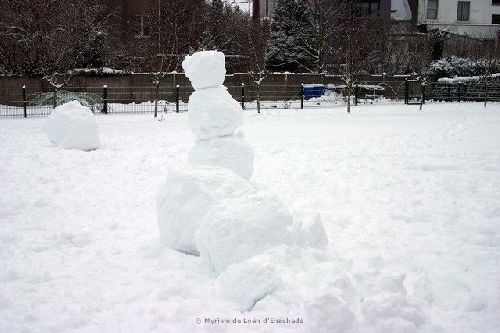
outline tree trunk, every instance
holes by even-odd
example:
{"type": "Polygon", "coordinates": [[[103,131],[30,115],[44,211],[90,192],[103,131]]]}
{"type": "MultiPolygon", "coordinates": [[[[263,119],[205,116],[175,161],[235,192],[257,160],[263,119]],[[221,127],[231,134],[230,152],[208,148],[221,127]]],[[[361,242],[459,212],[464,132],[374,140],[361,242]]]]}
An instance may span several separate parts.
{"type": "Polygon", "coordinates": [[[257,85],[257,112],[260,113],[260,81],[257,85]]]}
{"type": "Polygon", "coordinates": [[[159,81],[155,83],[155,96],[154,113],[154,118],[157,118],[158,111],[158,107],[159,89],[159,81]]]}
{"type": "Polygon", "coordinates": [[[351,87],[352,86],[348,85],[347,90],[348,95],[347,98],[347,112],[350,113],[351,101],[350,99],[351,95],[351,87]]]}

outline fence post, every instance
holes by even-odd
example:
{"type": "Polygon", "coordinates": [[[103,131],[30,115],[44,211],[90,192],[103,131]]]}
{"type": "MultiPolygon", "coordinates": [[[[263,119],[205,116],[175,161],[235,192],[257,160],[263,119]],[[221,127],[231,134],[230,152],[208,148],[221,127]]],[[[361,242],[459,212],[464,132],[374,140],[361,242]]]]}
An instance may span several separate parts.
{"type": "Polygon", "coordinates": [[[108,87],[107,85],[103,85],[103,106],[102,113],[107,114],[108,114],[108,87]]]}
{"type": "Polygon", "coordinates": [[[301,87],[301,94],[300,92],[301,98],[301,102],[300,106],[301,104],[300,108],[303,109],[304,107],[304,85],[302,82],[301,87]]]}
{"type": "Polygon", "coordinates": [[[175,100],[176,106],[176,112],[179,113],[179,106],[180,90],[180,86],[178,85],[176,85],[176,96],[175,100]]]}
{"type": "MultiPolygon", "coordinates": [[[[355,92],[354,99],[354,106],[358,106],[358,98],[359,88],[358,84],[355,85],[355,89],[354,94],[355,92]]],[[[366,104],[366,101],[365,102],[366,104]]]]}
{"type": "Polygon", "coordinates": [[[426,83],[422,83],[421,86],[422,95],[422,99],[421,104],[425,104],[426,96],[426,85],[427,87],[426,83]]]}
{"type": "Polygon", "coordinates": [[[53,108],[56,108],[57,106],[57,87],[54,87],[53,98],[53,108]]]}
{"type": "Polygon", "coordinates": [[[260,112],[260,107],[261,109],[260,100],[260,79],[259,82],[257,84],[257,110],[259,114],[260,112]]]}
{"type": "Polygon", "coordinates": [[[485,108],[487,104],[488,94],[488,89],[486,79],[484,82],[484,106],[485,108]]]}
{"type": "Polygon", "coordinates": [[[241,105],[242,109],[245,109],[245,84],[243,83],[241,83],[241,105]]]}
{"type": "Polygon", "coordinates": [[[408,104],[409,100],[409,81],[407,80],[405,80],[404,98],[404,104],[408,104]]]}
{"type": "Polygon", "coordinates": [[[452,102],[452,97],[451,88],[451,84],[449,84],[447,85],[448,91],[448,101],[451,102],[452,102]]]}
{"type": "Polygon", "coordinates": [[[24,118],[27,118],[27,100],[26,89],[26,85],[23,85],[22,90],[23,108],[23,112],[24,118]]]}
{"type": "Polygon", "coordinates": [[[158,112],[158,104],[159,94],[160,86],[160,82],[158,79],[156,83],[155,81],[154,106],[154,118],[157,118],[158,112]]]}
{"type": "Polygon", "coordinates": [[[457,93],[458,101],[460,104],[461,100],[461,83],[458,83],[457,86],[457,93]]]}

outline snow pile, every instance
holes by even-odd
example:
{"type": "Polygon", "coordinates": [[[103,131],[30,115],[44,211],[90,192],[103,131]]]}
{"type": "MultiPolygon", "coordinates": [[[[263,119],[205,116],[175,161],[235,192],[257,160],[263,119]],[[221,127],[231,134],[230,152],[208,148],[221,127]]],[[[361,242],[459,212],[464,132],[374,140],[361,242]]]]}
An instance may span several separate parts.
{"type": "Polygon", "coordinates": [[[277,272],[274,264],[269,261],[263,260],[261,256],[253,257],[243,262],[229,266],[216,280],[216,288],[219,295],[225,299],[231,302],[241,311],[245,311],[254,307],[257,301],[263,299],[280,288],[282,282],[277,272]]]}
{"type": "MultiPolygon", "coordinates": [[[[258,256],[283,247],[292,246],[300,248],[326,248],[328,240],[319,215],[308,222],[295,221],[289,210],[277,197],[259,188],[249,180],[253,172],[253,150],[240,133],[235,134],[235,129],[242,124],[242,109],[222,85],[224,77],[224,54],[213,51],[204,51],[185,58],[183,66],[195,89],[189,100],[189,122],[197,140],[188,157],[192,165],[183,171],[171,171],[158,196],[158,219],[161,242],[174,249],[189,254],[200,255],[203,262],[220,277],[217,283],[221,296],[235,303],[240,311],[250,310],[258,301],[280,288],[281,275],[275,272],[275,267],[282,258],[269,257],[263,265],[258,256]]],[[[288,267],[288,262],[281,266],[288,267]]]]}
{"type": "Polygon", "coordinates": [[[288,228],[293,224],[293,219],[287,208],[274,196],[263,192],[255,191],[244,196],[224,200],[207,214],[206,220],[201,226],[196,235],[196,243],[203,260],[218,273],[222,272],[225,268],[232,264],[241,262],[249,258],[262,253],[268,249],[279,245],[289,243],[292,238],[288,228]]]}
{"type": "Polygon", "coordinates": [[[99,133],[95,117],[89,108],[82,105],[77,101],[71,101],[55,108],[51,113],[45,125],[45,131],[50,141],[57,146],[66,149],[77,149],[87,151],[98,149],[100,144],[99,139],[99,133]]]}

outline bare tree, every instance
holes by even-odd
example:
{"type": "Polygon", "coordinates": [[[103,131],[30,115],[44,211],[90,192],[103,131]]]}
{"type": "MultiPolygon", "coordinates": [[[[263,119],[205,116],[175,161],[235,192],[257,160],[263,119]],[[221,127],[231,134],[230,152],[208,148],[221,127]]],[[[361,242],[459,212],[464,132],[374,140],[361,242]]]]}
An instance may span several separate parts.
{"type": "Polygon", "coordinates": [[[345,85],[345,92],[347,95],[347,112],[350,113],[351,107],[351,98],[354,88],[357,83],[355,78],[360,74],[367,74],[371,70],[380,69],[383,60],[387,55],[386,44],[390,37],[389,30],[390,23],[383,18],[377,15],[363,16],[359,8],[359,2],[355,0],[337,0],[341,5],[342,11],[340,14],[344,19],[336,24],[338,32],[334,37],[332,43],[332,47],[334,51],[334,58],[332,64],[333,70],[341,75],[345,85]]]}
{"type": "Polygon", "coordinates": [[[106,55],[110,50],[106,42],[110,37],[112,33],[110,18],[113,14],[108,12],[97,0],[82,1],[72,0],[45,1],[39,0],[4,0],[0,6],[0,48],[2,52],[1,60],[7,68],[11,68],[18,74],[41,76],[55,88],[60,88],[68,81],[71,74],[70,70],[75,68],[102,65],[106,62],[106,55]]]}

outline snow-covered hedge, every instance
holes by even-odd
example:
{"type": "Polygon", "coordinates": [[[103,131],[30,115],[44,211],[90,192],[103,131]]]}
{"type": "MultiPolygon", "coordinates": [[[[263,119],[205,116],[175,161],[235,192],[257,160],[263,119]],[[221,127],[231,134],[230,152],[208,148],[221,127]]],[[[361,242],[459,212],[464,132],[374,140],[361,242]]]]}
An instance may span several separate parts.
{"type": "Polygon", "coordinates": [[[487,81],[498,80],[500,79],[500,73],[496,73],[486,77],[476,76],[468,76],[464,77],[456,76],[452,78],[441,78],[437,81],[443,83],[454,84],[472,82],[477,82],[483,80],[481,79],[486,79],[487,81]]]}
{"type": "Polygon", "coordinates": [[[427,74],[436,78],[449,77],[468,77],[482,75],[487,72],[492,73],[500,72],[500,60],[488,60],[486,59],[472,60],[468,58],[461,58],[456,56],[452,56],[447,58],[441,59],[433,62],[430,66],[427,74]]]}

